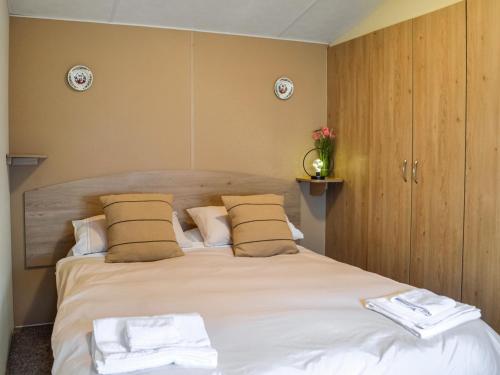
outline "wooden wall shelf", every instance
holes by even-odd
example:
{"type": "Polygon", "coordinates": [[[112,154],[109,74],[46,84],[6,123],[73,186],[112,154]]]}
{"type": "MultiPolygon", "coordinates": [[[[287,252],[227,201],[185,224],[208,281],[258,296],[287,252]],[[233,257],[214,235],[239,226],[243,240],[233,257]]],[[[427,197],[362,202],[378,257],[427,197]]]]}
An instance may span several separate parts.
{"type": "Polygon", "coordinates": [[[339,178],[328,177],[323,180],[315,180],[308,177],[300,177],[295,180],[300,183],[310,183],[310,194],[316,196],[322,195],[327,189],[329,184],[337,184],[345,182],[343,179],[339,178]]]}
{"type": "Polygon", "coordinates": [[[6,157],[7,165],[12,166],[35,166],[40,164],[44,160],[49,157],[45,155],[35,154],[7,154],[6,157]]]}

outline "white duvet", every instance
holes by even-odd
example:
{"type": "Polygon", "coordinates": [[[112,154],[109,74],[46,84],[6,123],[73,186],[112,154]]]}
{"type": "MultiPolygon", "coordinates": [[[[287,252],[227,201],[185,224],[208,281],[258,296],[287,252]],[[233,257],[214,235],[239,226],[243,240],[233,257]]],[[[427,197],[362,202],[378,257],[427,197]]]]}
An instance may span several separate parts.
{"type": "Polygon", "coordinates": [[[379,296],[409,288],[408,286],[330,259],[304,249],[299,254],[260,258],[235,258],[229,248],[191,251],[183,257],[150,263],[106,264],[103,257],[71,257],[61,260],[57,266],[59,306],[52,338],[54,357],[53,375],[82,375],[95,374],[89,350],[89,340],[94,318],[153,315],[173,313],[198,312],[203,316],[212,345],[219,352],[219,367],[215,370],[197,370],[168,366],[133,374],[163,375],[180,374],[215,374],[268,375],[329,374],[352,375],[362,374],[475,375],[500,375],[500,339],[497,333],[481,320],[470,322],[428,340],[418,339],[396,324],[382,316],[361,307],[361,299],[379,296]]]}

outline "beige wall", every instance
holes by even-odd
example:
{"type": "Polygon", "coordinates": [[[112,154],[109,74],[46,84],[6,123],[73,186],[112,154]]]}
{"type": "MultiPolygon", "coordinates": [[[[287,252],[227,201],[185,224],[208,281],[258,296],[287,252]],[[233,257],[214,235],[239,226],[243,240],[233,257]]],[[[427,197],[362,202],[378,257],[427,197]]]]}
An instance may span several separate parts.
{"type": "MultiPolygon", "coordinates": [[[[326,124],[326,60],[326,48],[315,44],[292,43],[268,39],[244,38],[233,36],[222,37],[216,34],[196,33],[194,37],[193,73],[194,81],[192,104],[194,108],[193,165],[195,169],[209,169],[238,170],[256,174],[274,175],[292,178],[304,174],[301,167],[301,157],[313,145],[309,137],[314,124],[326,124]],[[296,89],[294,96],[287,102],[280,102],[275,97],[272,85],[278,75],[286,74],[293,79],[296,89]]],[[[303,245],[324,255],[325,211],[325,195],[313,198],[309,194],[309,187],[302,183],[304,189],[301,202],[302,228],[305,234],[303,245]]]]}
{"type": "Polygon", "coordinates": [[[372,13],[356,26],[331,44],[334,45],[344,42],[380,29],[423,15],[464,0],[384,0],[372,13]]]}
{"type": "Polygon", "coordinates": [[[13,324],[12,307],[12,288],[11,253],[10,218],[9,189],[8,168],[3,158],[8,151],[9,144],[8,121],[8,79],[9,47],[9,22],[6,1],[2,0],[0,2],[0,157],[0,260],[0,374],[5,370],[11,333],[13,324]]]}
{"type": "MultiPolygon", "coordinates": [[[[292,178],[301,173],[301,156],[312,144],[309,133],[326,122],[326,46],[294,42],[149,28],[16,18],[11,18],[11,124],[10,147],[13,152],[32,152],[46,154],[50,157],[38,167],[16,167],[11,174],[11,197],[15,319],[17,325],[52,321],[55,311],[54,269],[24,270],[23,210],[22,193],[27,190],[60,182],[124,171],[185,168],[238,171],[292,178]],[[66,87],[65,76],[68,68],[76,64],[85,64],[92,68],[95,80],[92,88],[86,93],[77,93],[66,87]],[[273,94],[274,80],[281,75],[292,77],[296,86],[295,95],[288,101],[279,101],[273,94]]],[[[315,218],[320,225],[308,228],[309,245],[321,252],[324,246],[324,221],[314,209],[322,206],[304,196],[304,204],[313,208],[303,210],[307,218],[315,218]]]]}

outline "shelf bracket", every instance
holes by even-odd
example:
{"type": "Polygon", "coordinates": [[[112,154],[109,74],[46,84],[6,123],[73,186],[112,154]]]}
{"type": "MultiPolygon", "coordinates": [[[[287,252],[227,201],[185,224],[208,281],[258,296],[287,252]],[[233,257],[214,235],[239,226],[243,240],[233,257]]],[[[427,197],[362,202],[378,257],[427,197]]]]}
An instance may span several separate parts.
{"type": "Polygon", "coordinates": [[[7,165],[12,166],[36,166],[40,164],[43,160],[47,159],[47,155],[31,154],[6,154],[6,161],[7,165]]]}

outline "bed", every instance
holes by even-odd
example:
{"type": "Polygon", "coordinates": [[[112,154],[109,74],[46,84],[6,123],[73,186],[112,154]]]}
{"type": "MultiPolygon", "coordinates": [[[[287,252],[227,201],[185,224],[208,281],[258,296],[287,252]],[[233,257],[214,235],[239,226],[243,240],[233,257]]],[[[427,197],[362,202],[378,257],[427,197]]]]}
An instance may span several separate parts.
{"type": "Polygon", "coordinates": [[[213,347],[219,352],[219,367],[214,371],[177,368],[173,366],[140,372],[148,375],[191,374],[246,374],[250,375],[279,374],[287,375],[302,374],[436,374],[473,375],[498,374],[500,370],[500,340],[497,334],[481,320],[470,322],[429,340],[418,339],[393,322],[378,314],[363,308],[360,301],[364,298],[378,296],[405,289],[406,285],[391,280],[330,259],[303,248],[296,255],[283,255],[267,258],[236,258],[229,247],[192,249],[183,257],[150,263],[122,264],[105,264],[102,256],[65,258],[57,263],[57,282],[59,305],[52,340],[55,361],[53,371],[55,375],[95,375],[89,349],[89,343],[93,319],[112,316],[156,315],[166,313],[198,312],[203,316],[213,347]]]}
{"type": "Polygon", "coordinates": [[[353,375],[362,374],[438,374],[471,375],[500,374],[500,339],[497,333],[481,320],[469,322],[431,339],[418,339],[390,320],[363,307],[363,299],[406,290],[409,286],[328,258],[301,247],[299,253],[265,258],[234,257],[230,247],[189,249],[185,256],[148,263],[105,263],[103,255],[62,257],[61,253],[71,242],[71,232],[67,221],[98,214],[97,196],[111,192],[166,191],[174,193],[176,208],[185,227],[189,227],[188,218],[182,215],[185,208],[219,203],[221,194],[256,194],[270,192],[286,195],[285,207],[291,221],[298,225],[300,214],[300,196],[296,183],[266,177],[217,172],[158,171],[107,176],[76,181],[39,189],[25,193],[26,249],[27,266],[39,266],[57,260],[56,273],[58,297],[58,310],[53,332],[54,375],[85,375],[96,374],[91,358],[90,343],[93,319],[115,316],[119,317],[197,312],[203,317],[212,345],[220,353],[216,370],[186,369],[175,366],[167,366],[137,373],[150,375],[191,374],[246,374],[250,375],[339,374],[353,375]]]}

